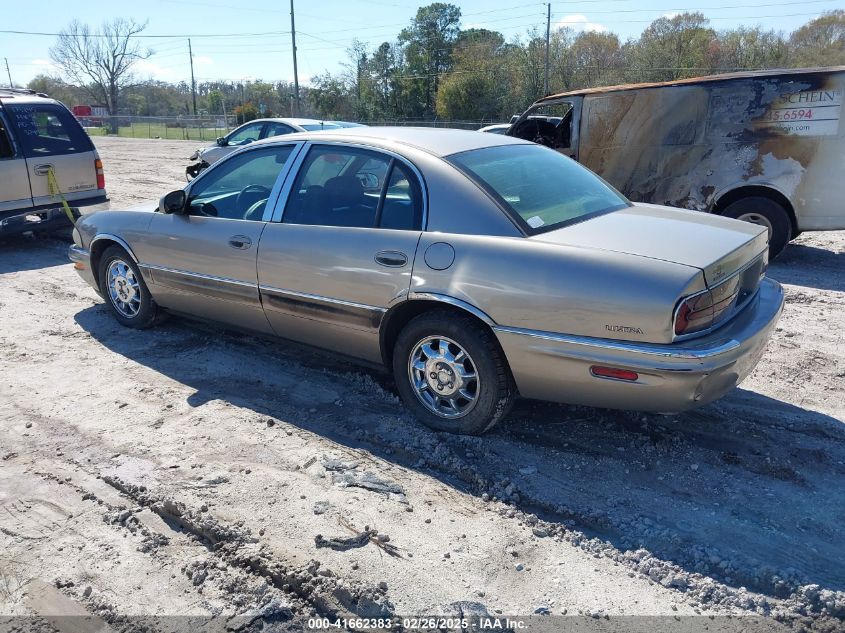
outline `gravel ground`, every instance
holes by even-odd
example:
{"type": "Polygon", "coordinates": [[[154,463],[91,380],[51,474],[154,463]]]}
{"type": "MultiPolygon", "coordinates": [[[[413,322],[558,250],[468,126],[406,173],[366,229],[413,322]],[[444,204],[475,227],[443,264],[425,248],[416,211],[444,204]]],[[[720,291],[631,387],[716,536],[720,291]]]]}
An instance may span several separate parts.
{"type": "MultiPolygon", "coordinates": [[[[565,614],[569,623],[634,626],[629,616],[663,616],[649,621],[648,630],[679,630],[679,618],[724,630],[842,630],[845,614],[845,350],[840,325],[845,304],[845,232],[803,234],[769,269],[788,291],[784,316],[759,366],[741,387],[719,401],[689,414],[667,417],[521,401],[506,422],[481,439],[426,431],[406,415],[387,376],[318,351],[176,318],[153,330],[138,332],[118,327],[97,295],[74,274],[59,240],[20,238],[0,246],[0,615],[33,616],[48,630],[70,630],[58,615],[85,615],[114,630],[137,630],[141,616],[211,615],[231,629],[272,623],[277,630],[307,630],[309,615],[387,617],[417,614],[531,615],[538,631],[565,614]]],[[[135,204],[182,185],[191,142],[99,138],[113,209],[135,204]]],[[[153,631],[174,628],[155,619],[144,625],[153,631]]]]}

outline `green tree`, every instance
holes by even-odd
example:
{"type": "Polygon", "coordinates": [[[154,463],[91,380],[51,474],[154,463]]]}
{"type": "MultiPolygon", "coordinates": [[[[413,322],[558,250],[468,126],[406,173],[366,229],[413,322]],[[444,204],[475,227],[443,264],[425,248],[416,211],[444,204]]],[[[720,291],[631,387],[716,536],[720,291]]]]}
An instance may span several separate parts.
{"type": "Polygon", "coordinates": [[[583,88],[620,83],[623,79],[623,71],[624,59],[618,36],[614,34],[594,31],[585,31],[577,35],[572,42],[568,51],[572,74],[572,88],[583,88]]]}
{"type": "Polygon", "coordinates": [[[720,71],[728,71],[736,69],[750,69],[784,67],[788,62],[788,45],[781,34],[774,31],[766,31],[759,27],[741,27],[725,31],[719,35],[713,46],[716,67],[720,71]]]}
{"type": "Polygon", "coordinates": [[[708,74],[711,67],[712,55],[711,46],[717,34],[708,26],[709,22],[700,12],[691,13],[687,12],[670,17],[661,17],[650,24],[644,31],[636,44],[630,47],[631,65],[643,81],[666,81],[708,74]]]}
{"type": "Polygon", "coordinates": [[[812,20],[794,32],[790,38],[791,58],[791,65],[799,67],[832,66],[845,64],[845,10],[828,11],[820,17],[812,20]]]}
{"type": "Polygon", "coordinates": [[[470,29],[461,32],[454,45],[452,70],[442,78],[436,97],[436,109],[438,116],[456,119],[498,119],[501,115],[503,95],[507,90],[506,77],[501,60],[505,38],[500,33],[484,29],[470,29]]]}
{"type": "Polygon", "coordinates": [[[398,39],[404,50],[407,82],[403,82],[405,97],[410,99],[411,110],[417,114],[428,115],[434,112],[436,94],[438,90],[440,76],[450,70],[452,62],[452,48],[459,34],[461,11],[458,6],[437,2],[418,9],[415,17],[410,26],[402,30],[398,39]]]}
{"type": "Polygon", "coordinates": [[[240,124],[253,120],[259,117],[259,112],[258,107],[251,102],[247,101],[242,105],[237,106],[233,109],[235,114],[237,123],[240,124]]]}

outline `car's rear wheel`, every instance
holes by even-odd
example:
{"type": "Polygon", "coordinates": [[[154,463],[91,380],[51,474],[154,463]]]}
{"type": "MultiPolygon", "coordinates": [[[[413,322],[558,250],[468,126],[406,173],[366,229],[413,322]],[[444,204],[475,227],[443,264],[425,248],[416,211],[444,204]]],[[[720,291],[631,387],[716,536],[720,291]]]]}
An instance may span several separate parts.
{"type": "Polygon", "coordinates": [[[514,388],[504,355],[493,335],[486,329],[470,318],[443,311],[437,311],[422,314],[410,321],[399,334],[393,351],[393,370],[398,390],[407,407],[426,425],[436,430],[464,434],[481,434],[493,426],[507,414],[513,404],[514,388]]]}
{"type": "Polygon", "coordinates": [[[760,196],[752,196],[735,201],[727,206],[721,214],[725,216],[753,223],[767,228],[769,236],[769,251],[770,259],[774,259],[785,247],[792,237],[792,224],[788,212],[779,204],[773,200],[760,196]]]}
{"type": "Polygon", "coordinates": [[[160,316],[160,309],[153,299],[136,264],[123,248],[116,246],[110,246],[104,252],[99,263],[99,282],[101,293],[118,321],[124,326],[141,329],[155,325],[160,316]]]}

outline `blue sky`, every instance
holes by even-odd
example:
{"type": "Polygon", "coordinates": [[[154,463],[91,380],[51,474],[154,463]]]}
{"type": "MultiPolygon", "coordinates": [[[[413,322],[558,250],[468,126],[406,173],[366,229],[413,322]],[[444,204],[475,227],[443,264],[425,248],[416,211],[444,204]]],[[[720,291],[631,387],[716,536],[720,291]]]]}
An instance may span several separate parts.
{"type": "MultiPolygon", "coordinates": [[[[14,1],[15,11],[4,10],[0,29],[56,33],[75,18],[95,26],[112,17],[130,17],[140,21],[149,20],[145,34],[170,36],[143,40],[156,53],[136,67],[137,76],[175,82],[190,77],[186,36],[191,34],[197,79],[224,79],[236,82],[243,79],[292,80],[293,72],[291,54],[289,0],[146,0],[132,3],[91,0],[70,3],[65,0],[41,0],[27,3],[14,1]]],[[[552,3],[552,24],[582,29],[615,31],[624,39],[638,36],[652,19],[684,10],[702,10],[716,29],[755,24],[788,33],[824,11],[845,7],[845,0],[572,0],[552,3]]],[[[354,38],[374,44],[393,39],[402,27],[408,24],[421,3],[384,0],[295,0],[300,83],[327,70],[336,71],[345,60],[345,50],[354,38]]],[[[513,0],[471,0],[460,3],[463,27],[484,27],[502,32],[509,39],[525,35],[530,28],[545,29],[546,8],[544,3],[513,0]]],[[[23,84],[39,73],[51,71],[48,51],[55,37],[0,33],[0,57],[7,57],[14,82],[23,84]]],[[[1,5],[15,0],[0,0],[1,5]]]]}

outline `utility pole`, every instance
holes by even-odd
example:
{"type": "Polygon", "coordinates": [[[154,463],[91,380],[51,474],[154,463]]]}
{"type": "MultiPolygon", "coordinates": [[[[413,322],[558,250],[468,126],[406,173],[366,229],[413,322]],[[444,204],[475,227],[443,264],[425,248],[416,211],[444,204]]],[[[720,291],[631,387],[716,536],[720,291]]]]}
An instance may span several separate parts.
{"type": "Polygon", "coordinates": [[[10,88],[14,88],[9,68],[8,60],[4,57],[7,73],[9,81],[9,86],[10,88]]]}
{"type": "Polygon", "coordinates": [[[546,39],[545,62],[544,96],[549,95],[550,90],[549,87],[550,61],[550,29],[551,7],[550,1],[547,5],[547,22],[546,39]]]}
{"type": "Polygon", "coordinates": [[[192,93],[193,111],[194,116],[197,116],[196,84],[194,74],[194,69],[191,42],[190,38],[188,38],[189,52],[190,61],[192,93]]]}
{"type": "Polygon", "coordinates": [[[293,58],[294,78],[294,94],[296,114],[297,116],[300,111],[300,99],[297,64],[297,51],[295,35],[294,0],[291,0],[291,25],[292,47],[293,58]]]}

